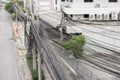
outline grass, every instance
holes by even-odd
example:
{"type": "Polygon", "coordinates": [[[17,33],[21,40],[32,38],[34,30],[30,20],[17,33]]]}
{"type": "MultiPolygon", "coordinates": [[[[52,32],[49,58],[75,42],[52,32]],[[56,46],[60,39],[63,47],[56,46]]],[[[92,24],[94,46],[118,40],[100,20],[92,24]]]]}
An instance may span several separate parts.
{"type": "MultiPolygon", "coordinates": [[[[33,70],[33,62],[32,58],[30,54],[28,54],[26,55],[27,61],[27,63],[29,68],[31,72],[32,78],[32,80],[38,80],[38,63],[37,65],[37,69],[35,70],[33,70]]],[[[44,70],[42,70],[42,74],[41,77],[42,75],[42,80],[46,80],[45,77],[44,70]]]]}
{"type": "Polygon", "coordinates": [[[27,54],[26,56],[27,60],[27,63],[29,68],[31,72],[32,78],[32,80],[38,80],[38,68],[35,70],[33,70],[33,61],[31,55],[27,54]]]}

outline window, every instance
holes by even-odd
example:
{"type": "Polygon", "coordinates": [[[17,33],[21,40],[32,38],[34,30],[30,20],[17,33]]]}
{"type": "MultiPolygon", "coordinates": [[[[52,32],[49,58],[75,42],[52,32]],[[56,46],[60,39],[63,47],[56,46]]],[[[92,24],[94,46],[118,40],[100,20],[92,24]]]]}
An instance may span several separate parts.
{"type": "Polygon", "coordinates": [[[117,0],[109,0],[109,2],[117,2],[117,0]]]}
{"type": "Polygon", "coordinates": [[[70,2],[73,2],[73,0],[70,0],[70,2]]]}
{"type": "Polygon", "coordinates": [[[65,0],[60,0],[63,2],[65,2],[65,0]]]}
{"type": "Polygon", "coordinates": [[[70,15],[72,19],[73,17],[72,13],[71,15],[70,15]]]}
{"type": "Polygon", "coordinates": [[[84,2],[93,2],[93,0],[84,0],[84,2]]]}
{"type": "Polygon", "coordinates": [[[84,14],[84,18],[89,18],[89,14],[84,14]]]}
{"type": "MultiPolygon", "coordinates": [[[[61,0],[61,2],[65,2],[65,0],[61,0]]],[[[70,0],[70,2],[73,2],[73,0],[70,0]]],[[[69,2],[69,0],[66,1],[69,2]]]]}
{"type": "Polygon", "coordinates": [[[109,15],[110,21],[112,19],[112,15],[110,13],[109,15]]]}
{"type": "Polygon", "coordinates": [[[56,6],[57,4],[57,0],[55,0],[56,6]]]}

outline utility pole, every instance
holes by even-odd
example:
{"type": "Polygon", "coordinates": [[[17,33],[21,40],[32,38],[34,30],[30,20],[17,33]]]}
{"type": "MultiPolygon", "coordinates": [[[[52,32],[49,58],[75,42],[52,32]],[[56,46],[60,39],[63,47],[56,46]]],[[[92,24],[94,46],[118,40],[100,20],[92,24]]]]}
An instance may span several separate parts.
{"type": "Polygon", "coordinates": [[[31,0],[31,11],[32,19],[34,22],[34,0],[31,0]]]}
{"type": "Polygon", "coordinates": [[[36,70],[36,49],[34,48],[36,48],[34,43],[33,45],[32,53],[33,61],[33,70],[36,70]]]}
{"type": "MultiPolygon", "coordinates": [[[[43,50],[42,47],[40,52],[38,48],[38,57],[37,55],[38,61],[38,80],[42,80],[41,76],[42,74],[42,69],[41,58],[40,53],[41,55],[43,50]]],[[[37,13],[38,12],[37,16],[38,26],[40,25],[39,22],[39,0],[37,0],[38,2],[37,6],[38,4],[37,8],[38,6],[37,11],[38,9],[37,13]]]]}
{"type": "MultiPolygon", "coordinates": [[[[36,70],[36,56],[35,45],[33,44],[32,54],[33,60],[33,70],[36,70]]],[[[31,14],[31,18],[33,22],[34,25],[34,0],[31,0],[30,3],[30,8],[31,14]]]]}
{"type": "Polygon", "coordinates": [[[39,20],[39,0],[36,1],[38,1],[38,5],[37,3],[38,7],[37,9],[38,11],[38,22],[39,20]]]}
{"type": "Polygon", "coordinates": [[[38,49],[38,57],[37,55],[38,63],[38,80],[41,80],[41,62],[40,55],[40,51],[38,49]]]}
{"type": "Polygon", "coordinates": [[[60,27],[60,40],[62,44],[63,38],[63,22],[64,18],[63,11],[63,5],[61,3],[61,7],[62,17],[60,27]]]}

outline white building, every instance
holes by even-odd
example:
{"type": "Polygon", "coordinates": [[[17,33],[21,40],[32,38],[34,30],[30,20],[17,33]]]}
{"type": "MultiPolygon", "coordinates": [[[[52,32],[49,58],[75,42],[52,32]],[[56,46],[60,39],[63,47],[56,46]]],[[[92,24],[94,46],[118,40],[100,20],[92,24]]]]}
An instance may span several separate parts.
{"type": "Polygon", "coordinates": [[[42,11],[48,10],[61,11],[61,7],[64,6],[63,8],[64,12],[70,16],[73,20],[120,20],[120,0],[35,0],[36,2],[36,4],[40,5],[39,6],[39,10],[42,11]],[[39,1],[39,4],[38,2],[39,1]]]}
{"type": "Polygon", "coordinates": [[[52,10],[57,11],[61,11],[61,7],[64,6],[63,9],[64,13],[68,15],[74,20],[120,20],[120,0],[34,0],[34,4],[35,14],[39,12],[52,10]],[[39,10],[38,12],[38,8],[39,6],[39,10]]]}
{"type": "Polygon", "coordinates": [[[75,20],[120,20],[120,0],[69,0],[68,3],[69,3],[68,5],[64,7],[64,12],[74,19],[75,20]]]}

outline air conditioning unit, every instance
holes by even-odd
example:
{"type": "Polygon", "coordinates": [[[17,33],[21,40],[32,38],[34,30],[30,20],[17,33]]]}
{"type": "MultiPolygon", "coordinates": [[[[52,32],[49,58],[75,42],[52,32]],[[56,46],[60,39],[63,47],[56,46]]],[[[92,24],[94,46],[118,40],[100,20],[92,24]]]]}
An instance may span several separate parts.
{"type": "Polygon", "coordinates": [[[96,19],[97,20],[102,20],[102,14],[97,14],[96,19]]]}
{"type": "Polygon", "coordinates": [[[109,20],[109,14],[104,14],[104,20],[109,20]]]}
{"type": "Polygon", "coordinates": [[[112,20],[118,20],[118,13],[114,12],[112,12],[111,17],[112,20]]]}
{"type": "Polygon", "coordinates": [[[90,14],[89,16],[89,20],[95,20],[95,14],[90,14]]]}

